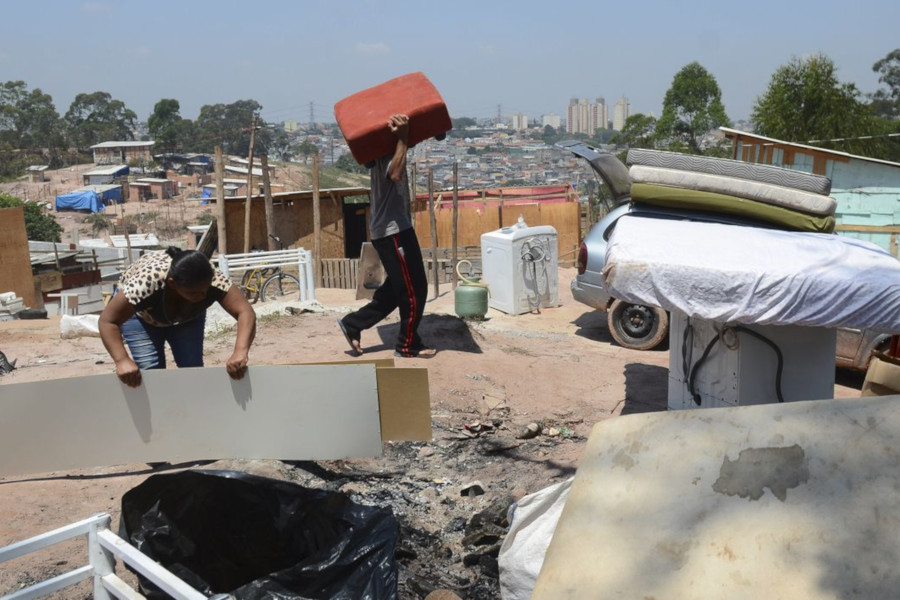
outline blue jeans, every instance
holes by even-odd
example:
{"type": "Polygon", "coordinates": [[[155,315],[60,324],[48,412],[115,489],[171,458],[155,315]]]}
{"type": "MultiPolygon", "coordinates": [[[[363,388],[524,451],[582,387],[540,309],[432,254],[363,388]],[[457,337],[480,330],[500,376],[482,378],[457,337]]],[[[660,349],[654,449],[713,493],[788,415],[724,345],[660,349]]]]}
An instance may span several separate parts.
{"type": "Polygon", "coordinates": [[[181,368],[186,367],[203,367],[203,348],[205,315],[185,323],[166,327],[158,327],[146,323],[136,316],[133,316],[121,326],[121,332],[135,362],[141,370],[166,368],[166,359],[163,345],[168,342],[177,366],[181,368]]]}

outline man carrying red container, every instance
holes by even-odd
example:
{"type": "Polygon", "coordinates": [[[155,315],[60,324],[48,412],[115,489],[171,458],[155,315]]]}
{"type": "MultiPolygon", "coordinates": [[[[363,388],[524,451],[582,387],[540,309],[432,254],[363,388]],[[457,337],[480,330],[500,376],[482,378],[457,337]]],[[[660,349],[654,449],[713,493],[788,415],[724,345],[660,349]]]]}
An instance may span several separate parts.
{"type": "Polygon", "coordinates": [[[388,122],[388,127],[397,138],[394,152],[378,158],[370,169],[370,233],[371,243],[378,253],[386,274],[385,280],[376,291],[368,304],[337,321],[354,354],[362,354],[361,332],[374,326],[398,308],[400,315],[400,329],[393,354],[398,357],[433,356],[434,350],[424,345],[418,334],[418,327],[424,312],[424,306],[427,295],[427,280],[420,246],[411,222],[409,188],[406,174],[409,127],[409,118],[403,114],[394,114],[388,122]]]}

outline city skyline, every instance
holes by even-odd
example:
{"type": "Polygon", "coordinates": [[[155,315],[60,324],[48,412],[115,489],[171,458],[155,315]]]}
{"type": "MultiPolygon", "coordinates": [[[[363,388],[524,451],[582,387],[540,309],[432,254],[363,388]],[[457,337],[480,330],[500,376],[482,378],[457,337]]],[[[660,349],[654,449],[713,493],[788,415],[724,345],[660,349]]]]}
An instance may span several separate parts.
{"type": "Polygon", "coordinates": [[[461,0],[452,7],[403,1],[347,0],[265,1],[251,9],[233,0],[197,4],[160,0],[151,6],[119,0],[74,1],[52,0],[39,10],[25,0],[6,0],[3,19],[10,25],[0,46],[0,81],[22,80],[52,96],[58,112],[63,115],[77,94],[106,91],[146,120],[158,99],[174,98],[180,101],[182,117],[196,119],[202,106],[253,99],[263,104],[262,117],[269,122],[333,121],[333,104],[347,95],[405,73],[423,70],[441,91],[453,117],[491,118],[500,104],[505,115],[525,114],[534,119],[563,112],[570,97],[595,98],[599,90],[608,99],[628,96],[632,113],[661,114],[663,98],[678,70],[696,60],[717,79],[728,116],[734,121],[748,118],[755,98],[764,92],[774,71],[794,58],[823,52],[835,62],[841,82],[853,83],[865,94],[880,87],[871,66],[899,45],[893,27],[900,18],[900,4],[860,0],[851,11],[826,10],[820,2],[800,0],[789,5],[762,0],[750,10],[736,4],[699,1],[684,4],[647,0],[638,11],[620,4],[590,5],[564,0],[551,6],[527,0],[512,7],[503,2],[483,3],[461,0]]]}

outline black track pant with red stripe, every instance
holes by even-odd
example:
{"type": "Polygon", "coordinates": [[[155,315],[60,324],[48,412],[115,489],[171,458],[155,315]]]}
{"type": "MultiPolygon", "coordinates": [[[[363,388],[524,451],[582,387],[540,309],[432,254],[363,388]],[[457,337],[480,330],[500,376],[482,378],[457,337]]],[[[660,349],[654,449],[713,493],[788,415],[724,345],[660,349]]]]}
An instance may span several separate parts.
{"type": "Polygon", "coordinates": [[[417,332],[424,310],[424,306],[427,295],[427,280],[420,247],[414,230],[410,228],[394,235],[372,241],[373,247],[377,250],[386,274],[386,280],[374,293],[372,301],[358,310],[349,314],[342,319],[352,337],[358,337],[359,332],[374,326],[398,308],[400,315],[400,331],[395,349],[402,354],[415,356],[423,346],[417,332]]]}

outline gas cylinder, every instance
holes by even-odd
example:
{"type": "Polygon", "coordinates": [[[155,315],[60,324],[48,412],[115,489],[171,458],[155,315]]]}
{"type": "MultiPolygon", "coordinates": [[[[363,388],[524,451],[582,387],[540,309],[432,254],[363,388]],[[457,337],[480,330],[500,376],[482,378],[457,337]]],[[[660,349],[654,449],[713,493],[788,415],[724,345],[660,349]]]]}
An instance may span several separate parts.
{"type": "Polygon", "coordinates": [[[486,315],[488,308],[488,297],[489,291],[486,283],[481,282],[479,277],[465,276],[460,272],[460,265],[466,262],[469,266],[469,270],[471,274],[472,266],[470,261],[463,259],[457,263],[456,269],[460,282],[454,293],[455,311],[458,316],[464,319],[482,320],[486,315]]]}

